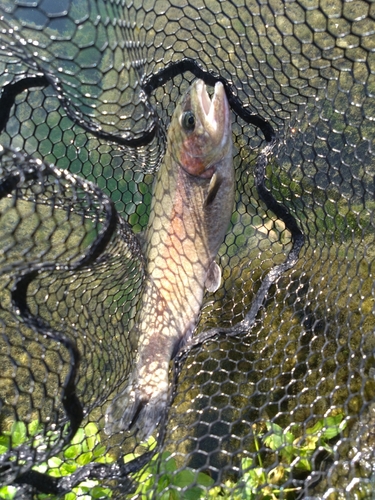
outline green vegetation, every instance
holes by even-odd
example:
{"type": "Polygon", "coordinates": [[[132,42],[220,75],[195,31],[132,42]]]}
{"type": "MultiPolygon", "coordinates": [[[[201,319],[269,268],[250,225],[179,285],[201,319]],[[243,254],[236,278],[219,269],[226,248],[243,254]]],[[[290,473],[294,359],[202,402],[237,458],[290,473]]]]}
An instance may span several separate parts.
{"type": "MultiPolygon", "coordinates": [[[[186,500],[224,498],[222,499],[246,500],[265,499],[275,500],[288,494],[288,498],[293,498],[300,488],[284,487],[294,471],[308,474],[312,469],[312,458],[317,449],[323,449],[330,454],[334,451],[328,442],[337,436],[347,427],[342,413],[316,421],[314,426],[308,429],[303,437],[298,437],[291,431],[287,431],[275,423],[266,422],[263,429],[257,432],[254,438],[255,448],[255,458],[247,457],[241,459],[241,472],[239,481],[228,480],[223,487],[212,487],[214,480],[207,474],[188,468],[180,469],[175,459],[170,452],[156,453],[149,463],[132,476],[135,486],[135,492],[128,496],[138,495],[145,500],[151,499],[156,495],[159,500],[186,500]],[[265,455],[270,453],[278,456],[278,465],[270,469],[265,467],[265,455]]],[[[79,429],[69,446],[57,456],[49,458],[47,462],[34,467],[33,470],[58,478],[69,475],[77,471],[79,467],[95,462],[110,464],[115,460],[101,443],[98,429],[95,423],[89,423],[83,428],[79,429]]],[[[27,425],[22,422],[15,422],[9,431],[5,431],[0,437],[0,454],[21,445],[30,440],[35,448],[43,445],[45,441],[41,435],[41,425],[37,420],[27,425]]],[[[111,498],[112,494],[111,489],[101,486],[100,481],[91,479],[82,482],[71,491],[64,496],[64,500],[86,500],[111,498]]],[[[18,488],[12,485],[0,487],[0,499],[11,500],[16,498],[18,488]]],[[[144,451],[154,450],[157,442],[151,437],[145,445],[144,451]]],[[[131,453],[124,456],[125,463],[134,459],[142,453],[131,453]]],[[[40,500],[52,499],[52,495],[40,494],[36,497],[40,500]]],[[[53,441],[56,436],[50,431],[46,436],[53,441]]]]}
{"type": "Polygon", "coordinates": [[[291,475],[292,471],[296,471],[306,475],[312,470],[312,458],[318,448],[322,448],[331,455],[334,451],[328,442],[340,434],[346,428],[346,423],[343,419],[343,413],[338,415],[321,419],[312,427],[307,430],[305,436],[300,438],[290,431],[286,431],[276,424],[271,422],[266,422],[266,433],[258,432],[255,437],[256,459],[250,458],[243,458],[241,462],[242,478],[239,485],[232,481],[226,481],[225,488],[217,487],[209,491],[209,498],[219,498],[237,500],[253,500],[257,499],[274,500],[281,498],[294,498],[301,488],[284,487],[291,475]],[[261,451],[265,447],[279,455],[278,465],[266,471],[261,451]],[[259,446],[261,440],[263,447],[259,446]]]}
{"type": "MultiPolygon", "coordinates": [[[[199,472],[189,468],[179,470],[176,460],[172,457],[170,452],[166,451],[160,454],[155,454],[149,463],[137,473],[132,476],[137,485],[135,493],[145,500],[155,498],[155,494],[159,500],[193,500],[201,498],[205,498],[207,488],[213,485],[213,479],[205,473],[199,472]],[[163,492],[167,487],[171,487],[167,492],[163,492]],[[180,489],[184,489],[183,494],[180,489]]],[[[129,454],[124,457],[124,461],[127,462],[138,456],[135,454],[129,454]]],[[[151,437],[148,442],[148,449],[155,447],[156,441],[151,437]]]]}
{"type": "MultiPolygon", "coordinates": [[[[93,462],[110,463],[115,460],[106,452],[106,447],[100,444],[100,438],[97,426],[93,423],[88,423],[85,427],[79,429],[68,447],[56,457],[50,457],[48,461],[35,466],[33,470],[55,477],[63,477],[76,472],[79,467],[93,462]]],[[[0,438],[0,454],[4,453],[10,449],[21,445],[31,439],[34,448],[45,445],[45,440],[40,433],[42,429],[39,421],[35,420],[26,426],[24,422],[14,422],[10,430],[3,432],[0,438]]],[[[110,498],[111,490],[100,485],[99,481],[90,479],[82,482],[70,492],[64,496],[64,500],[87,500],[105,498],[110,498]]],[[[12,485],[0,487],[0,500],[12,500],[17,498],[18,488],[12,485]]],[[[40,500],[52,498],[50,495],[40,494],[36,497],[40,500]]],[[[47,439],[54,441],[57,437],[50,431],[47,435],[47,439]]]]}

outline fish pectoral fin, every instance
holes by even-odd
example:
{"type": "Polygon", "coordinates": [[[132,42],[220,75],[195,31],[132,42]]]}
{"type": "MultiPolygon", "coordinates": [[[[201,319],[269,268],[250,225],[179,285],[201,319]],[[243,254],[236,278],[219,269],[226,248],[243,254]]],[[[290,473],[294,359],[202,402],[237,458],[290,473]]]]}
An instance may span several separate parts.
{"type": "Polygon", "coordinates": [[[219,287],[221,283],[221,274],[222,276],[221,270],[217,263],[213,261],[210,266],[208,270],[205,282],[205,286],[209,292],[215,292],[219,287]]]}
{"type": "Polygon", "coordinates": [[[204,208],[208,207],[209,205],[213,203],[222,183],[222,178],[215,172],[212,177],[209,186],[206,198],[204,202],[204,208]]]}

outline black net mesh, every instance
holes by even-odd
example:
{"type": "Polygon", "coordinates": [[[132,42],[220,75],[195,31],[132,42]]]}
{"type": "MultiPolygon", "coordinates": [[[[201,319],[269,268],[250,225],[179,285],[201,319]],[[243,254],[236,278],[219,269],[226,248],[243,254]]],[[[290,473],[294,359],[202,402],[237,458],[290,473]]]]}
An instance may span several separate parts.
{"type": "MultiPolygon", "coordinates": [[[[135,2],[124,0],[4,0],[0,1],[0,264],[1,268],[0,339],[1,376],[0,381],[0,498],[63,498],[67,500],[99,498],[231,499],[373,498],[375,487],[375,334],[374,241],[375,171],[373,158],[375,70],[375,4],[366,1],[318,0],[236,2],[215,0],[135,2]],[[223,83],[231,110],[235,199],[229,228],[216,257],[223,278],[217,291],[204,291],[190,341],[165,356],[170,363],[168,398],[165,409],[155,417],[153,436],[142,442],[143,400],[133,414],[130,429],[105,426],[112,401],[129,386],[146,336],[159,319],[148,275],[152,244],[140,233],[147,228],[153,195],[153,181],[166,156],[167,129],[179,98],[197,78],[205,81],[212,96],[214,83],[223,83]]],[[[172,290],[167,308],[181,318],[189,316],[197,287],[183,281],[172,290]]],[[[227,214],[220,184],[210,184],[209,205],[219,205],[204,223],[208,233],[216,232],[217,218],[227,214]]],[[[166,227],[174,223],[169,207],[173,185],[161,175],[167,193],[156,197],[166,227]]],[[[177,328],[167,314],[154,334],[155,345],[162,344],[163,327],[173,334],[177,328]]],[[[154,364],[147,364],[150,385],[159,385],[154,364]]],[[[175,271],[167,259],[163,274],[175,271]]]]}

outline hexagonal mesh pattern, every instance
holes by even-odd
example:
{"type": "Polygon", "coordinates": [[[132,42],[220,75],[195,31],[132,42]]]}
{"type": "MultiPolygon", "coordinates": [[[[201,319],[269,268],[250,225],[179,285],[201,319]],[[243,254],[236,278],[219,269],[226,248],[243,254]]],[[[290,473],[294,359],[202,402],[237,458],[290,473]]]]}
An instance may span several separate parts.
{"type": "MultiPolygon", "coordinates": [[[[3,369],[0,385],[0,498],[179,498],[316,499],[372,498],[375,487],[374,427],[375,403],[375,260],[374,245],[375,169],[373,160],[375,11],[371,2],[314,0],[237,2],[216,0],[173,1],[83,0],[3,0],[0,6],[0,270],[2,277],[0,296],[0,357],[3,369]],[[135,328],[140,308],[147,310],[147,240],[140,234],[148,225],[155,176],[165,161],[168,128],[178,99],[198,77],[210,87],[222,81],[231,107],[235,200],[230,225],[215,259],[223,273],[220,287],[214,292],[205,291],[192,338],[170,362],[168,403],[151,438],[142,443],[142,434],[135,426],[129,431],[105,429],[106,413],[115,397],[129,385],[142,341],[135,328]]],[[[185,288],[172,304],[184,316],[194,298],[185,288]]],[[[155,308],[150,306],[150,325],[155,323],[155,308]]]]}

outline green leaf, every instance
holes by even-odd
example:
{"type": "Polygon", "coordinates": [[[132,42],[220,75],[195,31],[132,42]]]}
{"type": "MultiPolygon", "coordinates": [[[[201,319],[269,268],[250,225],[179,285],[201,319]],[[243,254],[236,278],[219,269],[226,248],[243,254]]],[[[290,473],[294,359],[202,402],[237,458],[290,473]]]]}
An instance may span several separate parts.
{"type": "Polygon", "coordinates": [[[245,479],[247,483],[251,484],[257,487],[263,484],[266,480],[265,473],[264,469],[260,467],[257,467],[253,469],[244,474],[244,479],[245,479]]]}
{"type": "Polygon", "coordinates": [[[303,445],[297,445],[296,448],[296,455],[300,454],[302,456],[311,456],[312,454],[316,449],[318,445],[319,438],[318,436],[310,435],[311,436],[306,436],[305,440],[303,441],[303,445]]]}
{"type": "Polygon", "coordinates": [[[97,425],[93,422],[89,422],[84,428],[84,432],[87,437],[96,436],[99,434],[99,429],[97,425]]]}
{"type": "Polygon", "coordinates": [[[332,453],[332,448],[326,443],[340,434],[340,432],[346,428],[348,422],[343,421],[344,415],[342,414],[337,414],[337,415],[321,419],[312,427],[306,430],[307,437],[302,448],[304,451],[303,456],[311,455],[319,444],[325,448],[330,453],[332,453]],[[310,452],[306,452],[309,448],[310,452]]]}
{"type": "Polygon", "coordinates": [[[74,490],[72,491],[76,491],[77,488],[83,492],[91,492],[91,491],[94,487],[98,486],[98,480],[94,479],[87,479],[83,481],[76,487],[72,489],[74,490]]]}
{"type": "Polygon", "coordinates": [[[73,463],[70,461],[68,462],[63,462],[63,463],[60,467],[59,471],[61,476],[67,476],[75,472],[76,472],[77,468],[78,468],[77,464],[73,463]]]}
{"type": "Polygon", "coordinates": [[[76,459],[77,463],[82,466],[90,463],[93,461],[92,458],[92,452],[88,451],[90,452],[83,453],[76,459]]]}
{"type": "Polygon", "coordinates": [[[107,450],[105,446],[100,444],[98,444],[91,450],[93,455],[93,457],[94,459],[99,458],[104,458],[107,454],[109,458],[111,456],[106,453],[107,450]]]}
{"type": "Polygon", "coordinates": [[[150,436],[146,443],[146,444],[148,451],[152,451],[156,447],[157,443],[156,439],[152,436],[150,436]]]}
{"type": "Polygon", "coordinates": [[[203,473],[204,472],[199,472],[197,476],[197,484],[206,487],[208,487],[214,484],[214,479],[207,474],[203,473]]]}
{"type": "Polygon", "coordinates": [[[64,497],[64,500],[75,500],[77,499],[77,495],[73,492],[71,492],[67,493],[64,497]]]}
{"type": "Polygon", "coordinates": [[[278,425],[274,423],[270,422],[266,422],[267,430],[272,432],[269,436],[263,437],[264,444],[270,448],[275,451],[279,449],[284,445],[288,444],[292,444],[295,438],[291,432],[287,431],[286,432],[278,425]]]}
{"type": "MultiPolygon", "coordinates": [[[[59,478],[63,476],[70,475],[68,474],[63,474],[61,473],[61,469],[47,469],[47,471],[46,471],[48,475],[55,478],[59,478]]],[[[33,470],[36,470],[36,467],[33,467],[33,470]]],[[[39,471],[40,473],[40,470],[39,471]]]]}
{"type": "Polygon", "coordinates": [[[39,464],[32,467],[32,469],[38,472],[43,473],[47,473],[47,472],[49,468],[47,463],[45,462],[43,462],[39,464]]]}
{"type": "Polygon", "coordinates": [[[125,464],[133,460],[133,459],[137,458],[137,455],[133,453],[128,453],[130,454],[126,454],[123,459],[125,464]]]}
{"type": "Polygon", "coordinates": [[[12,500],[16,498],[17,490],[17,488],[13,486],[3,486],[1,487],[0,488],[0,499],[3,500],[12,500]]]}
{"type": "Polygon", "coordinates": [[[101,456],[97,458],[96,457],[94,461],[100,463],[106,464],[110,464],[114,462],[115,460],[114,456],[113,458],[109,453],[107,453],[103,456],[101,456]]]}
{"type": "Polygon", "coordinates": [[[49,468],[59,468],[64,462],[58,457],[52,457],[48,460],[48,464],[49,468]]]}
{"type": "Polygon", "coordinates": [[[43,427],[39,420],[34,420],[28,424],[28,431],[30,436],[34,436],[43,429],[43,427]]]}
{"type": "Polygon", "coordinates": [[[197,486],[195,486],[184,492],[183,499],[186,500],[196,500],[205,496],[205,493],[203,489],[197,486]]]}
{"type": "Polygon", "coordinates": [[[281,427],[276,424],[268,423],[267,424],[268,429],[274,431],[273,433],[267,436],[263,439],[265,445],[269,447],[272,451],[278,451],[283,458],[289,464],[293,459],[295,452],[295,447],[293,446],[294,436],[291,432],[284,432],[281,427]]]}
{"type": "Polygon", "coordinates": [[[172,480],[173,484],[177,486],[182,488],[190,485],[195,482],[196,477],[196,473],[195,473],[190,469],[184,469],[173,476],[172,480]]]}
{"type": "Polygon", "coordinates": [[[322,440],[329,440],[335,438],[341,431],[345,429],[347,423],[346,421],[342,422],[344,416],[343,414],[339,414],[334,417],[329,417],[324,420],[324,429],[321,436],[322,440]]]}
{"type": "Polygon", "coordinates": [[[79,428],[74,436],[71,441],[72,444],[75,445],[81,445],[82,443],[85,439],[85,434],[83,429],[81,428],[79,428]]]}
{"type": "Polygon", "coordinates": [[[242,470],[250,469],[253,465],[253,459],[250,457],[246,457],[241,460],[241,466],[242,470]]]}
{"type": "Polygon", "coordinates": [[[88,452],[92,452],[97,444],[100,442],[99,439],[100,438],[96,435],[92,435],[92,436],[86,438],[84,442],[83,443],[83,451],[88,452]]]}
{"type": "Polygon", "coordinates": [[[298,462],[296,466],[298,469],[306,471],[311,471],[312,469],[310,460],[309,460],[305,458],[301,458],[298,462]]]}
{"type": "Polygon", "coordinates": [[[217,487],[211,488],[208,492],[207,497],[209,498],[213,498],[215,499],[220,498],[220,500],[222,500],[225,498],[226,498],[223,494],[222,488],[219,486],[215,486],[217,487]]]}
{"type": "Polygon", "coordinates": [[[11,446],[14,447],[18,446],[22,444],[26,441],[27,437],[27,431],[25,423],[21,421],[17,421],[12,424],[11,433],[11,446]]]}
{"type": "Polygon", "coordinates": [[[147,494],[147,492],[151,490],[152,486],[151,482],[147,481],[147,482],[138,485],[138,486],[135,492],[135,498],[146,498],[148,497],[143,496],[147,494]]]}
{"type": "Polygon", "coordinates": [[[11,444],[10,443],[11,438],[7,435],[2,435],[4,436],[0,436],[0,454],[6,453],[10,448],[11,444]]]}
{"type": "MultiPolygon", "coordinates": [[[[174,490],[170,490],[170,491],[164,493],[160,496],[156,497],[159,499],[157,500],[181,500],[181,496],[180,493],[174,490]]],[[[151,496],[149,497],[147,497],[151,500],[151,496]]],[[[153,500],[154,497],[152,497],[152,500],[153,500]]]]}
{"type": "Polygon", "coordinates": [[[245,499],[253,498],[253,495],[262,484],[264,484],[264,472],[262,468],[257,468],[244,475],[243,479],[244,487],[245,499]]]}
{"type": "Polygon", "coordinates": [[[160,476],[158,480],[156,492],[159,493],[161,492],[171,484],[171,478],[169,475],[165,474],[161,476],[160,476]]]}
{"type": "MultiPolygon", "coordinates": [[[[161,455],[161,459],[162,461],[160,467],[160,471],[164,473],[165,472],[173,472],[177,470],[177,465],[176,461],[171,455],[169,452],[165,452],[161,455]]],[[[156,459],[157,455],[155,458],[156,463],[156,459]]]]}
{"type": "Polygon", "coordinates": [[[311,427],[307,429],[306,430],[306,434],[311,435],[317,434],[318,433],[322,430],[324,425],[323,420],[319,420],[311,427]]]}
{"type": "Polygon", "coordinates": [[[91,497],[94,499],[107,499],[112,497],[112,492],[109,488],[105,488],[101,486],[95,486],[91,491],[91,497]]]}
{"type": "Polygon", "coordinates": [[[267,421],[266,424],[267,430],[272,432],[274,434],[278,435],[282,435],[283,433],[283,428],[277,424],[269,421],[267,421]]]}
{"type": "Polygon", "coordinates": [[[77,444],[70,446],[65,450],[63,454],[64,454],[65,458],[70,459],[75,459],[80,455],[82,451],[82,447],[78,444],[77,444]]]}

